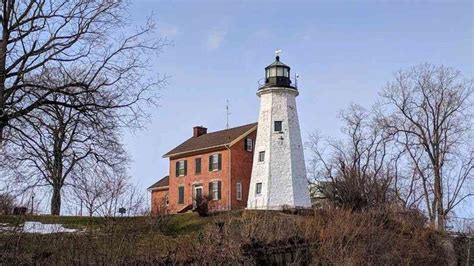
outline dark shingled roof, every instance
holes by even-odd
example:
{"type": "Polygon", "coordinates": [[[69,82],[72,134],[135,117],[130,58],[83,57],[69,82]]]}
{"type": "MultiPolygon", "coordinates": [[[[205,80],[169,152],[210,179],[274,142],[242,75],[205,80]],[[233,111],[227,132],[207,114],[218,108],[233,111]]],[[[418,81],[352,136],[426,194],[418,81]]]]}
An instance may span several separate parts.
{"type": "Polygon", "coordinates": [[[203,150],[209,148],[218,147],[223,146],[230,143],[251,129],[257,126],[257,123],[249,124],[224,130],[204,134],[198,137],[192,137],[187,140],[164,155],[163,157],[169,157],[177,154],[181,154],[198,150],[203,150]]]}
{"type": "Polygon", "coordinates": [[[279,57],[277,57],[275,61],[271,64],[266,67],[267,68],[269,68],[275,66],[279,66],[290,67],[279,60],[279,57]]]}
{"type": "Polygon", "coordinates": [[[148,189],[158,188],[160,187],[164,187],[169,185],[169,176],[166,176],[164,177],[149,187],[148,189]]]}

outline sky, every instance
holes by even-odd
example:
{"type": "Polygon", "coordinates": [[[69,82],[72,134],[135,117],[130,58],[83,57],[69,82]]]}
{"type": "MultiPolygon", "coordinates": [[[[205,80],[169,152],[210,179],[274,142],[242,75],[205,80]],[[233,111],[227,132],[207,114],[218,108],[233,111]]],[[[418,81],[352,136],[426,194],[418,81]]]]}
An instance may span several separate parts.
{"type": "Polygon", "coordinates": [[[314,132],[333,137],[339,136],[342,124],[338,118],[339,112],[353,102],[369,108],[376,100],[379,91],[392,78],[395,71],[423,63],[442,64],[460,70],[465,76],[474,77],[474,10],[472,1],[152,1],[136,0],[131,2],[130,17],[132,24],[139,26],[144,24],[148,16],[153,14],[157,24],[156,37],[168,39],[172,44],[165,47],[160,55],[150,61],[154,74],[168,75],[167,85],[160,90],[158,106],[149,108],[150,120],[144,130],[124,133],[124,141],[133,161],[130,170],[132,181],[144,190],[153,183],[168,174],[168,160],[161,156],[193,135],[192,127],[198,125],[206,126],[209,132],[226,129],[226,100],[230,100],[230,127],[256,122],[258,118],[259,99],[256,95],[258,83],[264,76],[264,67],[274,61],[274,50],[282,49],[281,60],[292,68],[292,73],[299,73],[297,104],[303,142],[314,132]]]}

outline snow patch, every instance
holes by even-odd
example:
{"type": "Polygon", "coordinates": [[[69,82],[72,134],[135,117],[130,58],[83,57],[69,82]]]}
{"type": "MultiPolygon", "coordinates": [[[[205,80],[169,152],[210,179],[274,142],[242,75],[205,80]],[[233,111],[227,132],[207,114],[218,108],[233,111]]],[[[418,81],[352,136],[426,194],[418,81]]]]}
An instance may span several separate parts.
{"type": "Polygon", "coordinates": [[[77,229],[70,229],[66,228],[61,224],[44,224],[40,222],[30,221],[25,221],[22,227],[21,226],[17,228],[11,227],[0,227],[0,231],[14,232],[12,231],[14,231],[26,233],[45,234],[60,233],[72,233],[79,232],[79,230],[77,229]]]}
{"type": "Polygon", "coordinates": [[[41,222],[27,221],[26,221],[23,226],[23,232],[28,233],[48,234],[57,233],[73,233],[79,231],[78,229],[70,229],[66,228],[61,224],[42,224],[41,222]]]}

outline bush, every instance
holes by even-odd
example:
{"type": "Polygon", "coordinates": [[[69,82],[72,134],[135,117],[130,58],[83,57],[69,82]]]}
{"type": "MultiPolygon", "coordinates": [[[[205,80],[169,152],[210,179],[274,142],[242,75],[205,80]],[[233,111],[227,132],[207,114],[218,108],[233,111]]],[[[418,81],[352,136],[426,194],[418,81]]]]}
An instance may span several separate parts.
{"type": "Polygon", "coordinates": [[[203,196],[204,197],[199,197],[195,199],[196,203],[196,207],[195,211],[200,215],[198,216],[204,217],[208,216],[209,212],[209,208],[208,203],[209,202],[207,197],[203,196]]]}
{"type": "Polygon", "coordinates": [[[11,195],[7,193],[2,193],[4,194],[0,194],[0,214],[7,215],[11,214],[13,210],[15,203],[15,198],[11,195]]]}

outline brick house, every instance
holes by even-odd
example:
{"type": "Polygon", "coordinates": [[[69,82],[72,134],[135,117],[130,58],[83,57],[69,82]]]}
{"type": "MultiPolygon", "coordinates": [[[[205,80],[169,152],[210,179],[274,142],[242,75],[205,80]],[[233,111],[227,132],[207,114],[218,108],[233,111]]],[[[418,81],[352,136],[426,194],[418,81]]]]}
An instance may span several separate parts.
{"type": "Polygon", "coordinates": [[[169,159],[169,175],[164,177],[147,189],[151,192],[152,216],[163,212],[176,213],[195,208],[195,198],[206,196],[209,200],[209,209],[213,211],[218,210],[241,209],[246,207],[252,167],[254,145],[256,136],[257,124],[254,123],[209,133],[205,127],[193,127],[193,136],[162,156],[169,159]]]}

